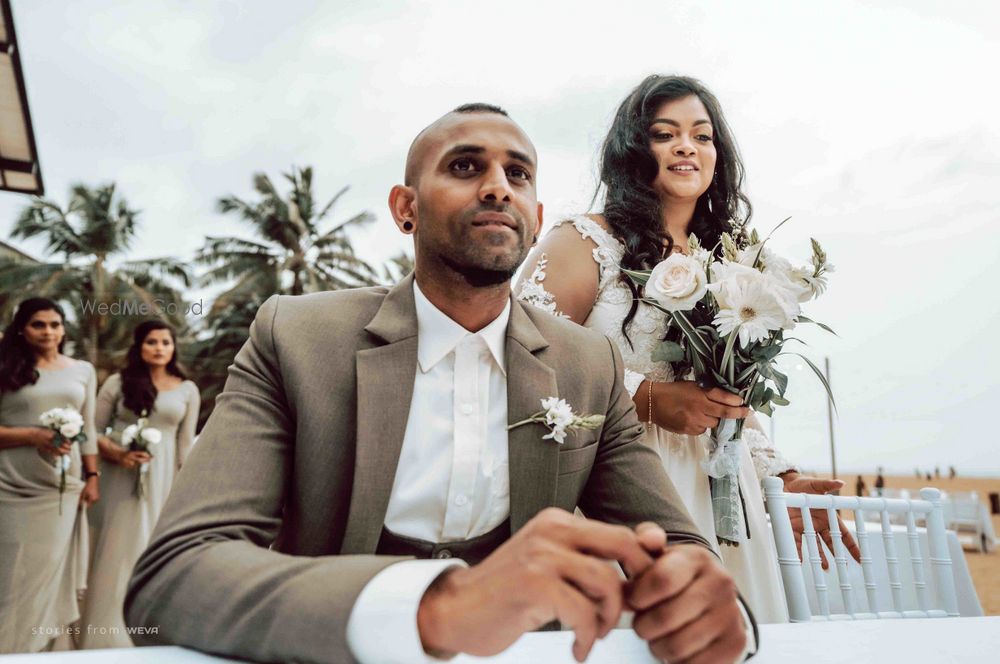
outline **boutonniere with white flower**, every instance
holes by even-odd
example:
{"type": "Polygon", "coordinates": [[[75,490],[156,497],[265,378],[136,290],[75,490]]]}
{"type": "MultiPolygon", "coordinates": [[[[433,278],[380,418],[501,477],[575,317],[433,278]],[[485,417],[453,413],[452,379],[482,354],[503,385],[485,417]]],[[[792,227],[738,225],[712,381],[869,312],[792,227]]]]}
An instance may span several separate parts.
{"type": "MultiPolygon", "coordinates": [[[[56,408],[46,411],[40,415],[39,419],[43,427],[51,429],[55,432],[52,442],[53,447],[60,448],[66,440],[75,445],[86,441],[86,435],[83,431],[84,420],[81,414],[71,406],[65,408],[56,408]]],[[[71,464],[71,457],[68,453],[57,457],[55,461],[55,470],[60,476],[59,488],[60,498],[59,512],[62,513],[62,496],[65,492],[66,482],[66,473],[71,464]]]]}
{"type": "Polygon", "coordinates": [[[564,443],[567,432],[574,432],[578,430],[593,430],[599,428],[605,419],[605,415],[576,415],[566,400],[555,397],[550,397],[541,400],[542,410],[521,421],[511,424],[507,427],[508,431],[520,426],[532,423],[538,423],[548,427],[551,432],[547,435],[543,436],[543,440],[548,439],[554,440],[560,444],[564,443]]]}
{"type": "MultiPolygon", "coordinates": [[[[143,410],[141,416],[136,423],[128,426],[123,431],[121,437],[122,446],[127,447],[129,451],[142,451],[153,457],[153,449],[162,441],[162,433],[159,429],[148,426],[147,411],[143,410]]],[[[136,495],[143,498],[148,492],[147,486],[149,467],[149,462],[142,462],[136,470],[136,495]]]]}

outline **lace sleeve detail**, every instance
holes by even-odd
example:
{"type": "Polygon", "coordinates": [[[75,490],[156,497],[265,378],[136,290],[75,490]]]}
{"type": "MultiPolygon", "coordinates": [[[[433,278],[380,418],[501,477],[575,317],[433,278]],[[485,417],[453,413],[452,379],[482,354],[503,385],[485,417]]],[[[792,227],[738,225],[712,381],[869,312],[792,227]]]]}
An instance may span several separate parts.
{"type": "Polygon", "coordinates": [[[773,446],[765,434],[758,428],[751,426],[746,426],[743,431],[743,440],[747,445],[759,480],[772,476],[776,476],[789,470],[797,470],[796,466],[790,462],[773,446]]]}
{"type": "Polygon", "coordinates": [[[641,373],[630,370],[626,368],[624,371],[624,385],[630,396],[634,397],[634,396],[642,382],[647,378],[641,373]]]}
{"type": "Polygon", "coordinates": [[[569,317],[557,310],[554,295],[547,291],[542,283],[546,276],[545,271],[547,267],[547,256],[543,253],[539,258],[532,273],[522,284],[520,290],[517,294],[517,299],[537,307],[558,317],[567,318],[569,317]]]}

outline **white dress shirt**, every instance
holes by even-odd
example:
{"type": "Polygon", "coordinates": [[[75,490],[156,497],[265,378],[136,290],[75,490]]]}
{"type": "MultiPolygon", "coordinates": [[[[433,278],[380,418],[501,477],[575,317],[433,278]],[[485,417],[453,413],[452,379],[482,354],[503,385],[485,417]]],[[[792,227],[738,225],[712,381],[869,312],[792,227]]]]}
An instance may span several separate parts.
{"type": "Polygon", "coordinates": [[[413,282],[418,328],[418,362],[408,420],[385,519],[385,527],[395,534],[437,543],[466,540],[484,534],[501,524],[509,515],[507,408],[505,361],[506,330],[510,313],[510,301],[498,317],[477,333],[471,333],[435,307],[413,282]]]}
{"type": "MultiPolygon", "coordinates": [[[[433,542],[462,541],[484,534],[501,524],[509,515],[509,487],[505,350],[510,301],[496,319],[476,334],[468,331],[434,306],[413,282],[418,330],[418,360],[408,420],[385,519],[385,527],[395,534],[433,542]]],[[[428,586],[447,567],[464,564],[462,560],[412,560],[391,565],[371,579],[359,595],[348,622],[347,641],[356,658],[364,664],[437,661],[424,654],[416,623],[417,607],[428,586]]]]}

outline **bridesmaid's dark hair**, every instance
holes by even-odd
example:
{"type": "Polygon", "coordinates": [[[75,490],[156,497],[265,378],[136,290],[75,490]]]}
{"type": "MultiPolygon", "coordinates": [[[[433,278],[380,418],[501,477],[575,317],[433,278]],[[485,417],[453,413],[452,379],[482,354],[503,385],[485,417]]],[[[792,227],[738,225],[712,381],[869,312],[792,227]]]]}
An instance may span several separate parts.
{"type": "Polygon", "coordinates": [[[124,405],[138,416],[145,410],[148,416],[152,411],[158,392],[151,379],[148,365],[142,360],[142,346],[147,336],[154,330],[168,330],[174,345],[174,353],[166,367],[167,372],[182,379],[187,379],[187,375],[177,361],[178,354],[175,330],[170,325],[160,320],[148,320],[137,325],[133,333],[133,342],[127,353],[125,365],[121,372],[122,392],[124,405]]]}
{"type": "MultiPolygon", "coordinates": [[[[36,383],[40,375],[36,368],[36,359],[33,351],[23,336],[23,331],[33,316],[40,311],[56,311],[65,325],[65,313],[60,305],[47,298],[34,297],[24,300],[19,304],[12,321],[4,330],[0,345],[0,392],[12,392],[36,383]]],[[[62,354],[66,340],[65,334],[58,349],[62,354]]]]}
{"type": "MultiPolygon", "coordinates": [[[[688,231],[696,235],[704,248],[711,249],[719,243],[722,233],[732,230],[732,221],[748,221],[752,212],[751,203],[743,192],[744,168],[735,140],[723,114],[719,100],[699,81],[690,77],[651,75],[642,81],[623,101],[617,110],[600,154],[600,180],[605,192],[603,215],[613,235],[621,240],[625,248],[621,266],[633,270],[650,269],[673,249],[673,240],[663,228],[660,201],[652,186],[660,168],[649,146],[649,126],[663,103],[695,95],[706,108],[714,130],[713,142],[717,151],[717,166],[711,185],[698,200],[688,231]]],[[[639,303],[634,302],[622,326],[623,333],[634,317],[639,303]]],[[[622,273],[622,281],[638,296],[638,291],[632,282],[622,273]]]]}

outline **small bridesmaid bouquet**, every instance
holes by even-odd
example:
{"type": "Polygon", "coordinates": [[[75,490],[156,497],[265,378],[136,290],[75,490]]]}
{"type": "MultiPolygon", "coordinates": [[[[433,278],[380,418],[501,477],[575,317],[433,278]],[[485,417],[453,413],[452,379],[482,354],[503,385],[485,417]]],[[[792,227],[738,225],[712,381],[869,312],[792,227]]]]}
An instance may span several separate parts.
{"type": "MultiPolygon", "coordinates": [[[[122,433],[122,444],[130,451],[142,451],[153,457],[153,449],[162,441],[162,433],[159,429],[148,426],[147,411],[144,410],[136,423],[125,428],[122,433]]],[[[142,498],[148,494],[148,482],[149,462],[143,462],[136,470],[136,476],[135,495],[142,498]]]]}
{"type": "MultiPolygon", "coordinates": [[[[81,414],[70,406],[64,408],[57,408],[46,411],[40,415],[40,421],[43,427],[54,430],[55,434],[52,442],[53,448],[60,448],[67,440],[72,444],[82,443],[87,439],[83,429],[83,419],[81,414]]],[[[62,496],[65,492],[66,484],[66,473],[71,464],[71,456],[66,454],[56,457],[54,467],[60,478],[59,485],[60,501],[58,513],[62,514],[62,496]]]]}
{"type": "Polygon", "coordinates": [[[523,420],[508,426],[508,431],[520,426],[531,423],[538,423],[550,428],[550,434],[543,436],[543,440],[548,439],[554,440],[559,444],[563,444],[568,431],[597,429],[604,421],[605,415],[588,415],[584,416],[575,414],[570,406],[565,400],[553,397],[540,400],[543,410],[523,420]]]}

